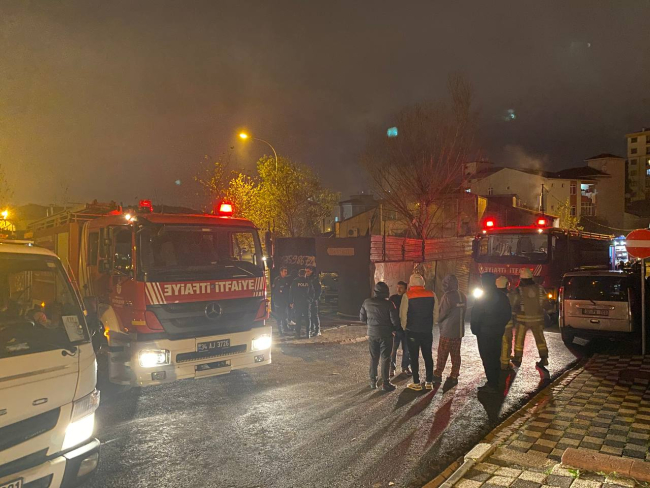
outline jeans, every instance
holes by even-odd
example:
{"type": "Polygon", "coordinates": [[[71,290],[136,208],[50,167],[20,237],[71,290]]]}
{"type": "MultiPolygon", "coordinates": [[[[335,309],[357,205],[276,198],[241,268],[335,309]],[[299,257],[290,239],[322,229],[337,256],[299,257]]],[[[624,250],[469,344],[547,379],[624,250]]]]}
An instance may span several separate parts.
{"type": "Polygon", "coordinates": [[[368,341],[370,354],[370,363],[369,376],[371,381],[376,381],[378,366],[380,366],[381,376],[383,384],[387,384],[389,381],[390,356],[393,342],[392,340],[392,336],[388,337],[369,337],[368,341]]]}
{"type": "Polygon", "coordinates": [[[424,360],[426,373],[426,382],[432,382],[433,378],[433,359],[432,354],[433,336],[432,332],[415,332],[408,330],[406,332],[406,338],[409,351],[410,360],[413,377],[413,383],[420,383],[419,368],[419,356],[421,351],[424,360]]]}
{"type": "Polygon", "coordinates": [[[409,353],[404,330],[399,330],[401,331],[397,331],[393,337],[393,344],[391,356],[391,366],[394,371],[396,368],[396,360],[397,352],[401,343],[402,349],[401,369],[405,370],[410,366],[409,353]]]}

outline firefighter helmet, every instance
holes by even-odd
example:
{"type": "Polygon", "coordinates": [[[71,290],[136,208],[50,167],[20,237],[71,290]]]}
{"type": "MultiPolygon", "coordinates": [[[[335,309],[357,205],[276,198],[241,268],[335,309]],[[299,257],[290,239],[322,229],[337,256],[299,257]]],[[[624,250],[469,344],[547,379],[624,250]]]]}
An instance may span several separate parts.
{"type": "Polygon", "coordinates": [[[505,289],[508,287],[509,281],[505,276],[501,276],[497,278],[496,283],[497,288],[501,289],[505,289]]]}
{"type": "Polygon", "coordinates": [[[531,270],[528,268],[521,268],[520,273],[520,278],[523,279],[531,279],[533,278],[533,274],[531,270]]]}

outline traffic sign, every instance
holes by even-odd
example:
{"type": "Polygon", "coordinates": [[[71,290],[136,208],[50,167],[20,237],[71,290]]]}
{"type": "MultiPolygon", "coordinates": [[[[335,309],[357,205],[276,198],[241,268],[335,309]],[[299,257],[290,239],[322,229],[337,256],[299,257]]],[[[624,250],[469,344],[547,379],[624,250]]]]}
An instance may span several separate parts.
{"type": "Polygon", "coordinates": [[[650,256],[650,230],[646,229],[639,229],[631,232],[626,238],[626,246],[628,253],[634,257],[642,259],[649,258],[650,256]]]}

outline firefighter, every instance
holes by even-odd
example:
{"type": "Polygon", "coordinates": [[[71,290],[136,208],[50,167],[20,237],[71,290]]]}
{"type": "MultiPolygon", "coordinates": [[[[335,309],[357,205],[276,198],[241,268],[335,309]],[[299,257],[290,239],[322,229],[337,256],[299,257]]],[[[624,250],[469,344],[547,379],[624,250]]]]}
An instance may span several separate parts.
{"type": "Polygon", "coordinates": [[[315,268],[310,266],[306,268],[306,277],[311,283],[314,293],[314,297],[311,303],[310,310],[310,331],[312,336],[321,336],[319,313],[319,301],[321,296],[322,288],[319,276],[317,272],[315,272],[315,268]]]}
{"type": "Polygon", "coordinates": [[[522,359],[525,338],[528,328],[532,330],[540,356],[539,366],[548,366],[548,350],[543,332],[544,326],[544,309],[547,304],[546,292],[543,287],[537,284],[533,280],[533,275],[530,269],[526,268],[522,268],[520,274],[520,281],[519,285],[513,294],[513,311],[516,320],[515,355],[513,362],[515,366],[520,367],[522,359]]]}
{"type": "Polygon", "coordinates": [[[290,298],[290,289],[292,281],[288,274],[288,269],[285,267],[281,267],[279,276],[277,276],[273,283],[272,290],[272,300],[273,310],[277,318],[279,334],[282,336],[288,332],[288,325],[290,298]]]}
{"type": "MultiPolygon", "coordinates": [[[[501,369],[505,371],[511,369],[510,361],[512,357],[513,340],[514,314],[510,321],[506,325],[505,331],[502,340],[501,357],[500,355],[501,369]]],[[[497,289],[508,296],[511,306],[513,305],[513,300],[514,296],[510,289],[510,281],[504,276],[500,276],[496,281],[497,289]]]]}
{"type": "Polygon", "coordinates": [[[306,269],[300,269],[298,276],[292,283],[290,288],[291,296],[291,305],[293,309],[296,323],[295,330],[297,338],[301,338],[301,333],[303,326],[306,333],[306,337],[310,339],[310,310],[314,295],[312,284],[306,277],[306,269]]]}

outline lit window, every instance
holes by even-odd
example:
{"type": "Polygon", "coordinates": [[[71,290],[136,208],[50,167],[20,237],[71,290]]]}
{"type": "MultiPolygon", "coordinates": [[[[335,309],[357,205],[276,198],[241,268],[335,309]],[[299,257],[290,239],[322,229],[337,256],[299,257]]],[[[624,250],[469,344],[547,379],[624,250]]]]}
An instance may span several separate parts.
{"type": "Polygon", "coordinates": [[[649,167],[646,171],[646,175],[649,176],[650,176],[650,169],[649,167]]]}

